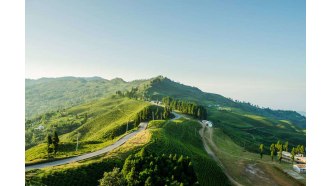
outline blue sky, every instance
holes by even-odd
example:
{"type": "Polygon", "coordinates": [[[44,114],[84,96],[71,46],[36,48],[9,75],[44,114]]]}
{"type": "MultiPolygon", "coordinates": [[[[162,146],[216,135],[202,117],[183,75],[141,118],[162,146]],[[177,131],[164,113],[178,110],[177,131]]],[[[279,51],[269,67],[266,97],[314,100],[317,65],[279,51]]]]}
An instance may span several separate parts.
{"type": "Polygon", "coordinates": [[[52,0],[47,1],[29,0],[26,4],[26,78],[73,76],[99,76],[109,79],[116,77],[121,77],[126,80],[146,78],[163,75],[182,83],[198,87],[204,91],[217,93],[235,99],[247,101],[266,107],[303,111],[306,109],[306,74],[305,31],[306,24],[305,19],[306,13],[305,0],[284,0],[268,1],[260,0],[242,1],[234,0],[200,1],[194,0],[164,1],[90,1],[84,0],[76,1],[72,0],[68,1],[52,0]]]}

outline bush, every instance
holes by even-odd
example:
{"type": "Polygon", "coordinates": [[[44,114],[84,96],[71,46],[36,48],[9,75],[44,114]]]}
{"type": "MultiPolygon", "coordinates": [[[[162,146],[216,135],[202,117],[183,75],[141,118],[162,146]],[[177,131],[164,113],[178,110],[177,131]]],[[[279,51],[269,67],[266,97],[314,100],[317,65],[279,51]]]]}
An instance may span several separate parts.
{"type": "Polygon", "coordinates": [[[99,180],[100,184],[100,186],[122,186],[126,185],[126,180],[124,178],[123,174],[121,173],[119,168],[115,167],[111,172],[105,172],[103,178],[99,180]]]}

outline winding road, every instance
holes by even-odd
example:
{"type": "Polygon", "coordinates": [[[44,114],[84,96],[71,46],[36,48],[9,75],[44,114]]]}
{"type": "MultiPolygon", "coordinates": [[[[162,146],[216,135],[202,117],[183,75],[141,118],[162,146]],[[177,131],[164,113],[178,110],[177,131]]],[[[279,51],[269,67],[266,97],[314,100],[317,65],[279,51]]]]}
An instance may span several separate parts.
{"type": "MultiPolygon", "coordinates": [[[[25,171],[28,171],[34,169],[40,169],[42,168],[55,166],[62,165],[79,161],[87,159],[101,155],[111,151],[117,148],[136,135],[141,131],[146,129],[148,124],[148,122],[141,122],[139,126],[138,130],[128,134],[117,141],[111,145],[97,151],[85,154],[78,156],[50,162],[43,163],[32,165],[25,166],[25,171]]],[[[178,119],[182,116],[174,112],[172,112],[175,117],[170,120],[174,120],[178,119]]]]}
{"type": "MultiPolygon", "coordinates": [[[[141,122],[139,126],[138,130],[128,134],[117,141],[111,145],[97,151],[85,154],[78,156],[65,159],[49,162],[32,165],[26,166],[24,171],[28,171],[34,169],[41,169],[41,168],[57,166],[75,162],[87,159],[101,155],[111,151],[120,146],[143,130],[147,129],[148,123],[149,122],[141,122]]],[[[223,165],[212,150],[207,142],[207,140],[205,136],[205,131],[206,127],[203,123],[199,121],[199,123],[203,126],[202,129],[200,129],[199,133],[202,138],[203,144],[206,151],[217,163],[220,167],[224,169],[224,172],[226,175],[234,185],[240,186],[242,185],[237,182],[228,174],[223,165]]],[[[187,119],[191,119],[183,116],[177,113],[173,112],[172,112],[175,117],[170,120],[175,120],[180,118],[183,117],[187,119]]]]}
{"type": "Polygon", "coordinates": [[[97,151],[85,154],[78,156],[60,160],[49,162],[37,164],[33,165],[25,166],[25,171],[28,171],[34,169],[38,169],[48,167],[56,166],[66,164],[83,160],[88,159],[93,157],[98,156],[113,150],[118,147],[122,145],[128,140],[133,137],[141,131],[146,129],[148,123],[146,122],[141,122],[139,126],[138,130],[128,134],[117,141],[111,145],[97,151]]]}

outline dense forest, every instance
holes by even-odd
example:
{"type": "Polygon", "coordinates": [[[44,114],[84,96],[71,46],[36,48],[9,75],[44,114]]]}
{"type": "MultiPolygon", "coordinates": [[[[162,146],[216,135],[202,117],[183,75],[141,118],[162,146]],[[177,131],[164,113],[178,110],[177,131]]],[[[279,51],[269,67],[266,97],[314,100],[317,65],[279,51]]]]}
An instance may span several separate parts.
{"type": "Polygon", "coordinates": [[[151,153],[149,153],[143,148],[140,152],[130,156],[126,159],[123,167],[121,172],[119,172],[119,169],[114,168],[112,172],[103,174],[105,175],[100,181],[100,186],[113,185],[124,185],[138,186],[165,185],[173,185],[177,186],[190,185],[199,185],[197,179],[190,157],[184,157],[181,155],[174,154],[157,156],[151,153]]]}
{"type": "Polygon", "coordinates": [[[188,114],[193,116],[199,119],[207,119],[207,110],[202,106],[192,102],[180,100],[176,100],[170,97],[164,97],[162,100],[162,101],[165,105],[166,106],[174,110],[178,110],[185,114],[188,114]]]}

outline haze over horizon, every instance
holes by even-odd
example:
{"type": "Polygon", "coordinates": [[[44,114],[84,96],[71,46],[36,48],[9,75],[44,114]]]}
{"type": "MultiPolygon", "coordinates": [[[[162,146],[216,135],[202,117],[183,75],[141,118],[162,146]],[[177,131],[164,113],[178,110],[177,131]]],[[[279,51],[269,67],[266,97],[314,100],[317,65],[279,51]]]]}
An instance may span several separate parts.
{"type": "Polygon", "coordinates": [[[300,1],[286,1],[282,0],[273,2],[251,1],[211,1],[201,3],[197,1],[174,1],[170,2],[162,1],[153,2],[147,1],[132,1],[128,3],[124,1],[102,1],[98,2],[76,1],[26,1],[26,78],[57,77],[67,76],[84,77],[98,76],[108,79],[119,77],[127,81],[138,79],[146,79],[161,75],[184,84],[197,87],[206,92],[211,92],[242,101],[250,102],[259,106],[280,109],[302,111],[306,111],[306,82],[305,26],[306,6],[300,1]]]}

